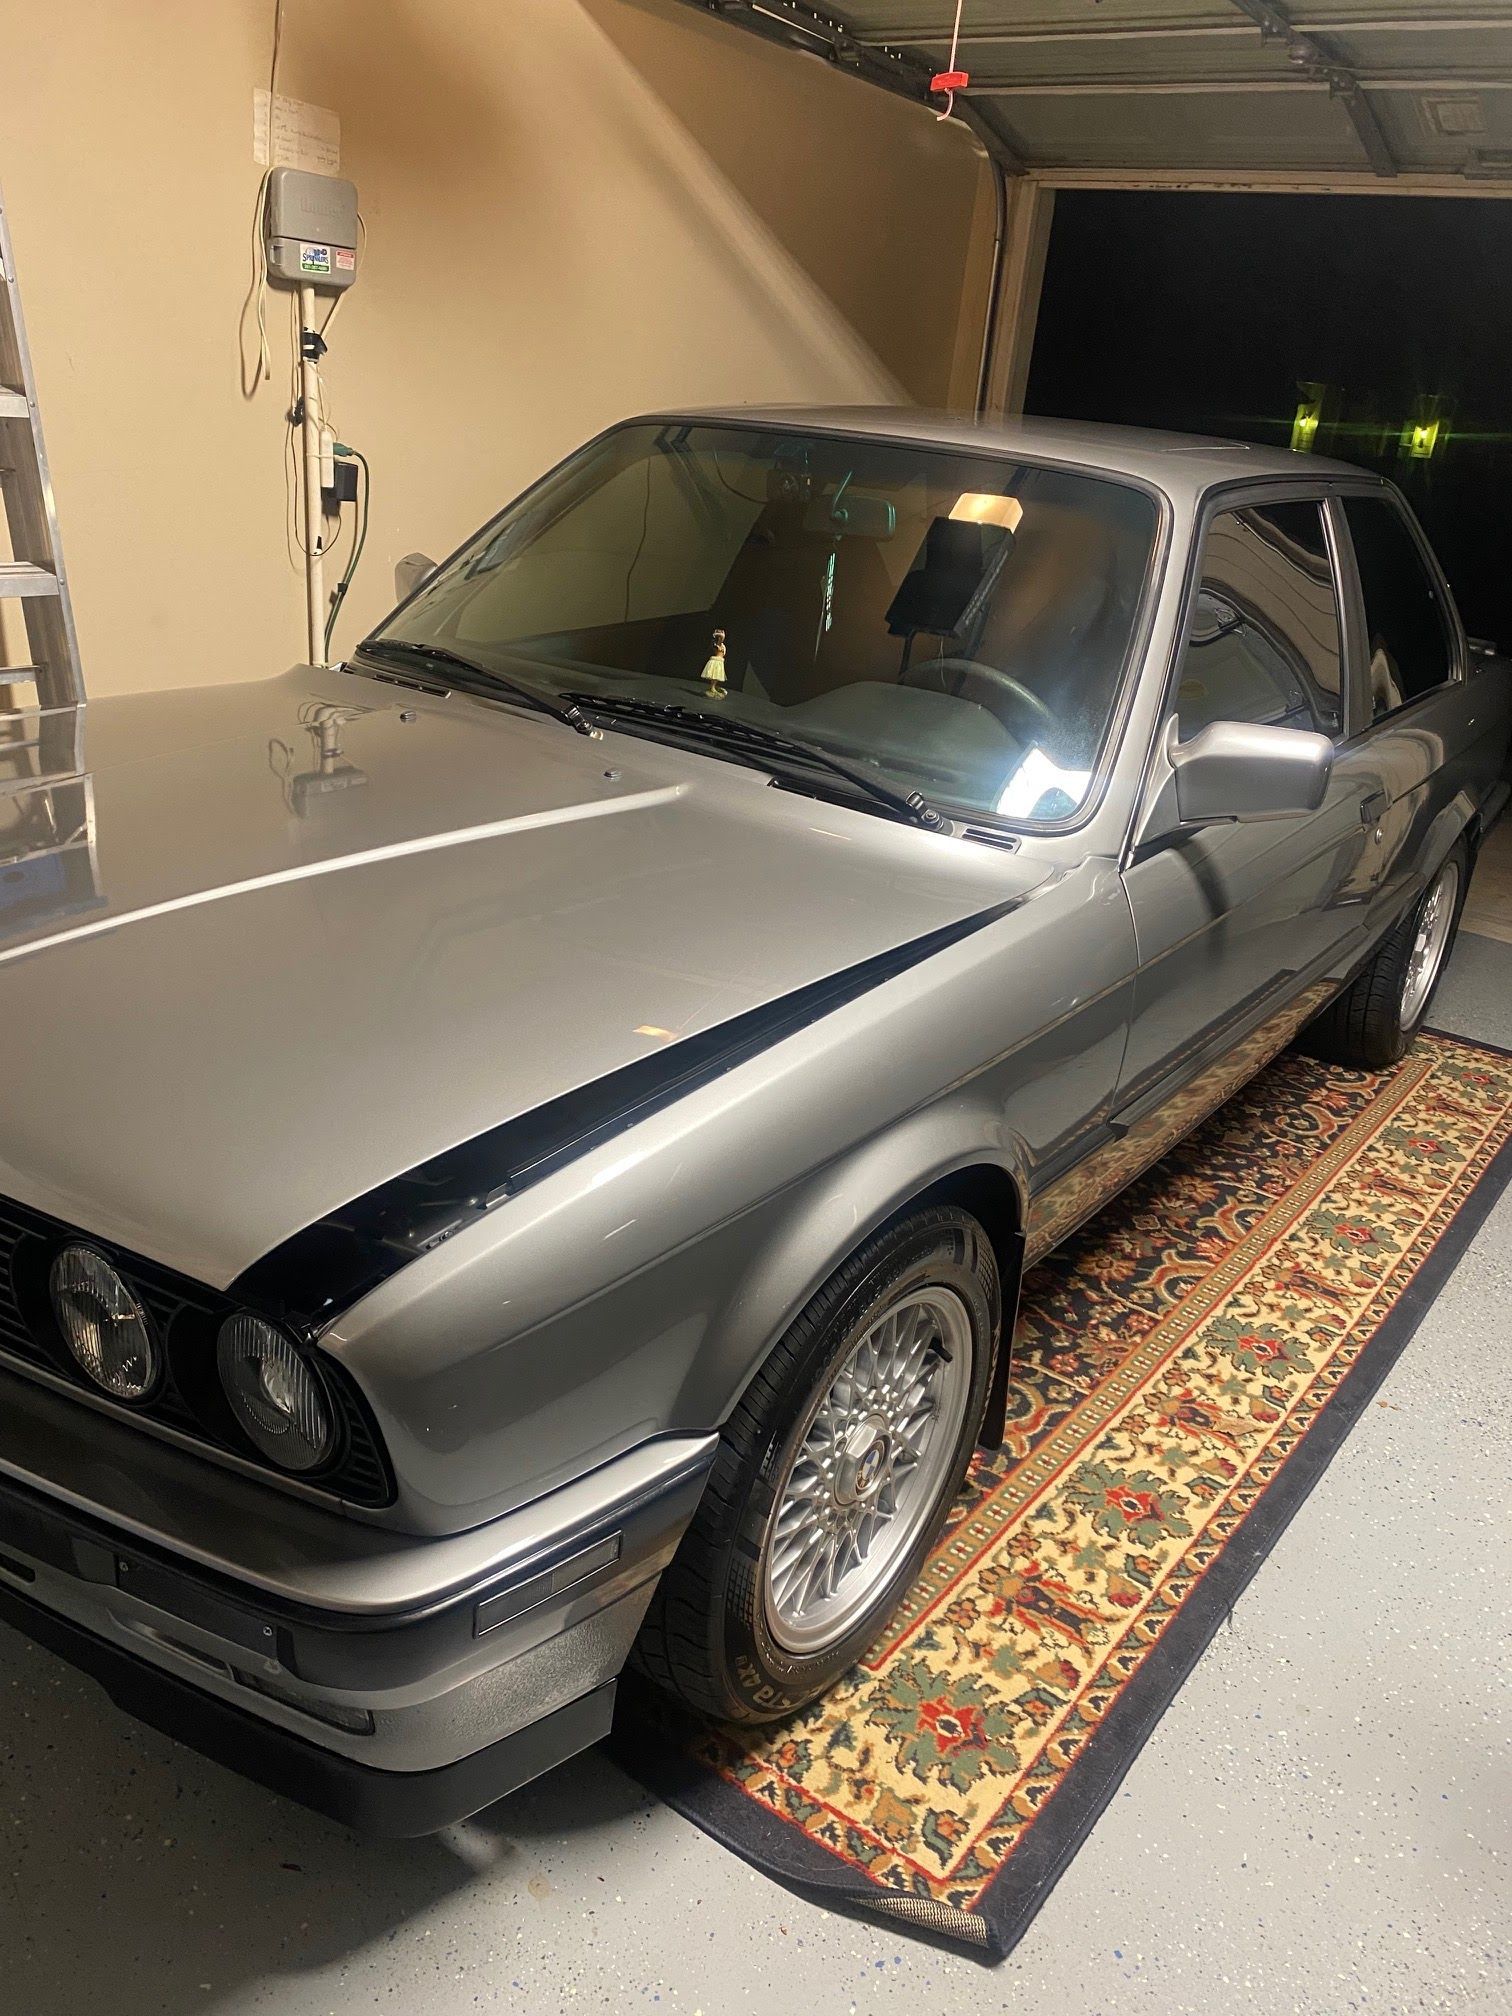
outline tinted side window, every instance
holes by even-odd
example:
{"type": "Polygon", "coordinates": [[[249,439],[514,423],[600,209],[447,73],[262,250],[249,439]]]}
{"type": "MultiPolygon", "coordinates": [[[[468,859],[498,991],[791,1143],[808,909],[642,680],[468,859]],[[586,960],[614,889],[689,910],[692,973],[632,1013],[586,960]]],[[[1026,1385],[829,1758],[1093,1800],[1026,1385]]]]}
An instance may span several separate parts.
{"type": "Polygon", "coordinates": [[[1389,499],[1353,496],[1343,500],[1363,590],[1373,718],[1378,720],[1445,682],[1453,675],[1453,629],[1441,596],[1405,519],[1389,499]]]}
{"type": "Polygon", "coordinates": [[[1336,592],[1320,503],[1296,502],[1219,513],[1210,523],[1204,545],[1201,581],[1177,691],[1179,734],[1183,742],[1213,722],[1228,720],[1291,726],[1336,735],[1342,726],[1340,626],[1336,592]]]}

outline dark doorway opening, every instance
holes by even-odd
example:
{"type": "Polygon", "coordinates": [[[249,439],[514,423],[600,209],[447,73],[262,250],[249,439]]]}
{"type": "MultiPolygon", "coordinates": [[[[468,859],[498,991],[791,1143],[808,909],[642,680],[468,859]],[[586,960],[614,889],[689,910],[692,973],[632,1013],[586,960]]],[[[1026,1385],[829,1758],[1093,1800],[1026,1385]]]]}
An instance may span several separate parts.
{"type": "Polygon", "coordinates": [[[1058,194],[1026,403],[1028,412],[1199,432],[1282,445],[1305,439],[1314,451],[1370,467],[1400,482],[1436,545],[1471,633],[1512,647],[1512,202],[1486,199],[1067,191],[1058,194]]]}

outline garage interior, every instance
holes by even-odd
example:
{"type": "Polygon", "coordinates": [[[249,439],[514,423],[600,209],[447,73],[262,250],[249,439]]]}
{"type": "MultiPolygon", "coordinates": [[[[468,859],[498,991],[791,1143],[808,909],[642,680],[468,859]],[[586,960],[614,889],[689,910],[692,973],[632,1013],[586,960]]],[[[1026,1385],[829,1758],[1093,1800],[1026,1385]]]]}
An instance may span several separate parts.
{"type": "MultiPolygon", "coordinates": [[[[417,549],[445,554],[578,443],[628,413],[721,404],[873,404],[1108,422],[1220,436],[1361,463],[1400,484],[1443,560],[1471,636],[1512,650],[1512,5],[1467,0],[985,0],[725,0],[263,0],[43,11],[0,0],[0,180],[45,432],[83,690],[146,717],[155,695],[267,678],[309,655],[294,351],[284,296],[258,297],[256,93],[335,117],[315,137],[361,194],[361,268],[319,363],[326,414],[364,459],[332,545],[333,663],[393,605],[394,568],[417,549]]],[[[135,1724],[49,1654],[0,1630],[0,1904],[17,2012],[53,2016],[103,1998],[126,2012],[632,2008],[976,2011],[1017,2003],[1053,2012],[1502,2011],[1512,1996],[1505,1559],[1512,1534],[1499,1486],[1512,1400],[1503,1311],[1512,1283],[1512,1205],[1503,1197],[1424,1316],[1413,1342],[1178,1694],[1022,1942],[997,1972],[774,1887],[595,1749],[445,1835],[409,1844],[349,1835],[135,1724]]],[[[1512,1049],[1512,821],[1485,846],[1434,1027],[1512,1049]]],[[[0,794],[54,775],[87,825],[88,753],[57,731],[22,606],[0,602],[0,794]]]]}
{"type": "Polygon", "coordinates": [[[1347,197],[1186,195],[1163,192],[1066,191],[1058,199],[1026,399],[1028,411],[1072,418],[1105,418],[1288,446],[1300,423],[1317,453],[1363,464],[1398,481],[1434,538],[1470,634],[1501,643],[1512,633],[1506,543],[1499,508],[1512,432],[1512,405],[1501,337],[1512,311],[1512,207],[1444,197],[1433,200],[1430,222],[1416,198],[1380,198],[1363,207],[1347,197]],[[1362,354],[1362,309],[1374,331],[1362,354]]]}

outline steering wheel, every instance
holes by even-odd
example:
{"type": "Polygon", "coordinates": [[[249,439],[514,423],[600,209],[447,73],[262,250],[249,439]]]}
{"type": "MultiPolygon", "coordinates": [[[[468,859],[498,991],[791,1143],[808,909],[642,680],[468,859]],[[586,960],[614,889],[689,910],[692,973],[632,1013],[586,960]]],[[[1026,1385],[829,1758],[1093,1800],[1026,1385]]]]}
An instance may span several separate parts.
{"type": "Polygon", "coordinates": [[[1055,715],[1042,698],[1009,674],[992,665],[963,656],[946,656],[924,660],[910,666],[900,677],[900,684],[925,684],[923,674],[939,675],[940,690],[960,696],[968,679],[981,679],[998,689],[1015,704],[1027,710],[1044,727],[1054,733],[1058,725],[1055,715]],[[956,675],[953,684],[947,680],[950,674],[956,675]]]}

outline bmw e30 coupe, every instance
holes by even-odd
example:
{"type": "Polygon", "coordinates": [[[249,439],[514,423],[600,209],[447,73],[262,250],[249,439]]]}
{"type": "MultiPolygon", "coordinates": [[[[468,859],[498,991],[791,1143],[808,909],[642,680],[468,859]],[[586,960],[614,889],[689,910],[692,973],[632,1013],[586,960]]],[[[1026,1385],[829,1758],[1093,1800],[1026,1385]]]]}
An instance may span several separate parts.
{"type": "Polygon", "coordinates": [[[129,1710],[269,1785],[357,1825],[419,1833],[478,1808],[605,1733],[626,1661],[704,1714],[760,1720],[805,1703],[857,1659],[915,1576],[979,1444],[998,1441],[1016,1389],[1011,1340],[1022,1273],[1294,1038],[1361,1070],[1390,1067],[1424,1018],[1489,820],[1510,730],[1507,666],[1468,644],[1434,554],[1392,485],[1348,466],[1237,445],[1043,423],[984,426],[899,412],[738,411],[640,418],[594,439],[433,570],[340,668],[91,704],[45,775],[22,768],[0,796],[0,1027],[0,1616],[95,1676],[129,1710]]]}

